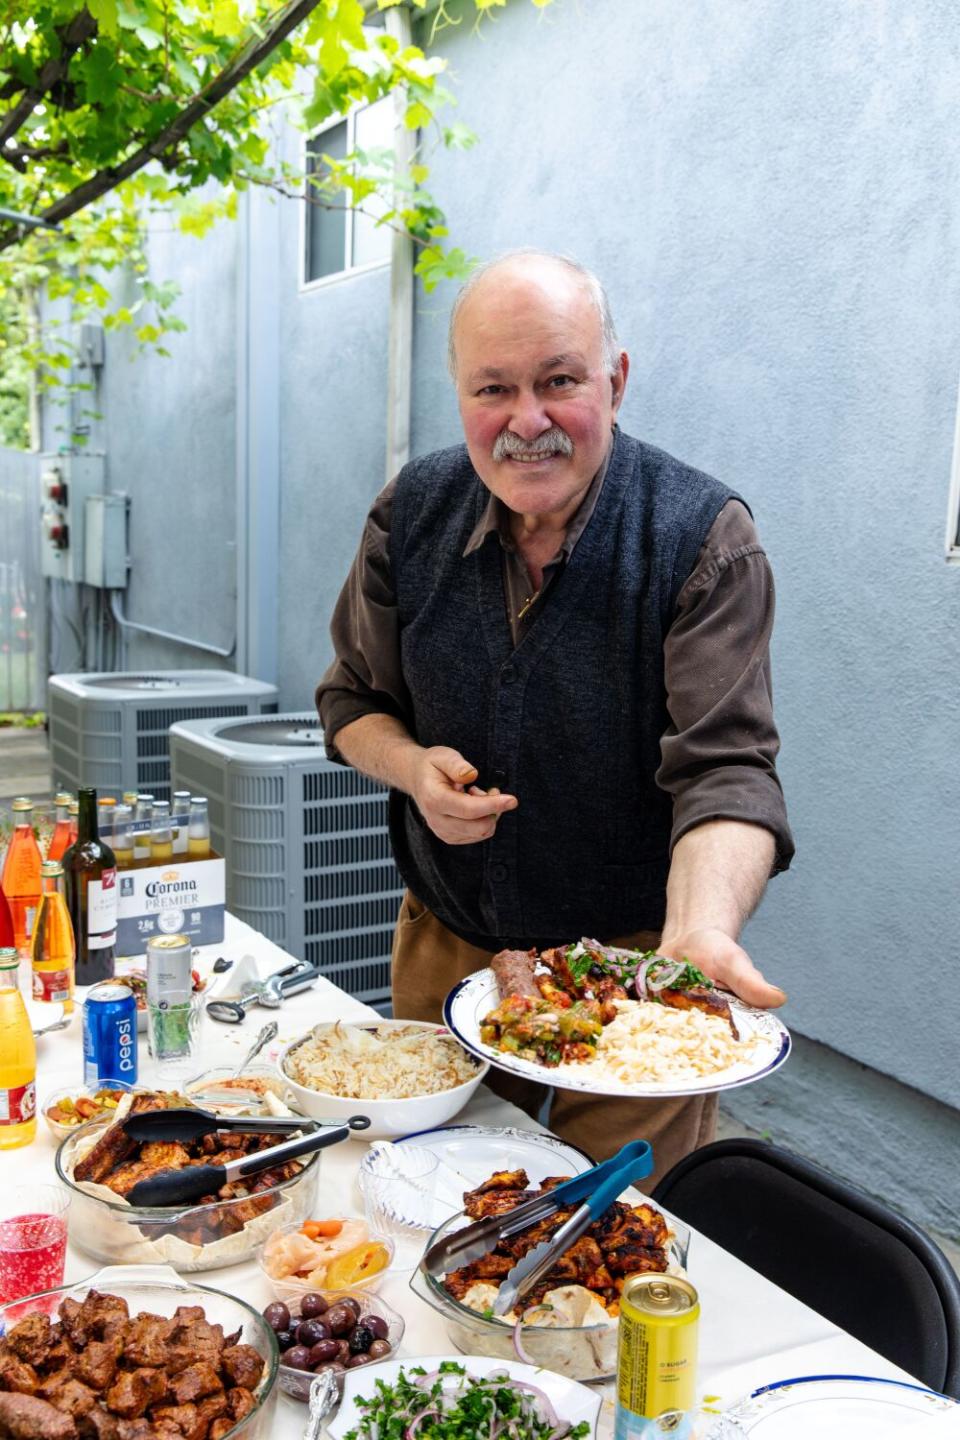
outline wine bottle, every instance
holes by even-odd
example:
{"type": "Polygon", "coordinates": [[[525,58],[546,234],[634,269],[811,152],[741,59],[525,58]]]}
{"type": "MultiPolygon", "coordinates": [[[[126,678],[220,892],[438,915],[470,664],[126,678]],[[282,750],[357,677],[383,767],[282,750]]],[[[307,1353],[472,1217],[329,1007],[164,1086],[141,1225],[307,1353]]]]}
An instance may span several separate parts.
{"type": "Polygon", "coordinates": [[[113,851],[99,840],[96,793],[94,788],[81,788],[79,794],[78,838],[63,856],[67,905],[74,930],[76,950],[76,984],[86,986],[114,976],[118,892],[116,880],[116,861],[113,851]]]}

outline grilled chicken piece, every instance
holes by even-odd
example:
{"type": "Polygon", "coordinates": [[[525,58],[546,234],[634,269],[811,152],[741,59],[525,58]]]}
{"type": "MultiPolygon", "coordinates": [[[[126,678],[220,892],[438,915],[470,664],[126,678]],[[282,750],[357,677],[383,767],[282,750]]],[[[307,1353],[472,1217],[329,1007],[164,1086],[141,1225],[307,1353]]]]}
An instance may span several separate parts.
{"type": "MultiPolygon", "coordinates": [[[[138,1143],[125,1134],[122,1121],[113,1124],[101,1135],[93,1149],[76,1164],[73,1178],[78,1181],[102,1182],[107,1175],[136,1152],[138,1143]]],[[[129,1114],[138,1114],[158,1109],[170,1108],[181,1098],[161,1091],[134,1096],[129,1114]]]]}
{"type": "Polygon", "coordinates": [[[495,1172],[491,1177],[473,1190],[470,1194],[475,1195],[483,1194],[492,1190],[526,1190],[529,1184],[528,1176],[525,1170],[520,1169],[513,1171],[495,1172]]]}
{"type": "Polygon", "coordinates": [[[102,1183],[123,1197],[140,1181],[167,1170],[179,1170],[188,1166],[191,1158],[188,1150],[181,1144],[174,1142],[150,1142],[142,1145],[138,1159],[122,1165],[104,1179],[102,1183]]]}
{"type": "Polygon", "coordinates": [[[659,1001],[672,1008],[683,1009],[698,1009],[706,1013],[724,1019],[729,1025],[734,1039],[739,1040],[740,1036],[728,1002],[722,993],[714,989],[707,989],[701,986],[692,986],[684,990],[665,989],[658,994],[659,1001]]]}

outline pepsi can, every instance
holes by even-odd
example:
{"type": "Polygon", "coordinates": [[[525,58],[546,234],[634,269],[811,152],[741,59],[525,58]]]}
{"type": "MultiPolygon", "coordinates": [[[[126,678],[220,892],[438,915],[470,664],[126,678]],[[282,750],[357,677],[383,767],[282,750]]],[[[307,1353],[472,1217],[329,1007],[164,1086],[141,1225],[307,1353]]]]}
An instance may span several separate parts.
{"type": "Polygon", "coordinates": [[[135,1085],[137,1078],[137,1009],[135,996],[129,986],[113,981],[105,981],[91,987],[84,1002],[83,1021],[84,1084],[95,1089],[109,1082],[121,1082],[129,1086],[135,1085]]]}

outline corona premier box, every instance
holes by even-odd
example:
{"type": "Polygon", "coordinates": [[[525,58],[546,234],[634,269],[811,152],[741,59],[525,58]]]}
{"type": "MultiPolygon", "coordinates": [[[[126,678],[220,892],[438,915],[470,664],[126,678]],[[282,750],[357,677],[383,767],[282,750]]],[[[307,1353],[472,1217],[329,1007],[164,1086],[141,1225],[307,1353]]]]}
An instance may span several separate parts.
{"type": "Polygon", "coordinates": [[[188,936],[193,946],[220,943],[224,936],[225,890],[225,861],[212,851],[209,859],[191,860],[180,854],[155,865],[118,870],[118,926],[116,952],[118,956],[145,955],[146,943],[152,936],[181,933],[188,936]]]}

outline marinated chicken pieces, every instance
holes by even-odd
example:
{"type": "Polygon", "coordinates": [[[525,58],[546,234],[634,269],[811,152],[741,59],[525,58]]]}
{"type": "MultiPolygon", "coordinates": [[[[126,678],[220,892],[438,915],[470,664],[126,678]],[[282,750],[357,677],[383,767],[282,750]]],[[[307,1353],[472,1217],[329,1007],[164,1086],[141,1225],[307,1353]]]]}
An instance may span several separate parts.
{"type": "MultiPolygon", "coordinates": [[[[590,1290],[613,1316],[619,1313],[619,1298],[626,1276],[645,1271],[665,1272],[668,1264],[667,1246],[669,1234],[665,1218],[650,1204],[631,1206],[618,1201],[562,1255],[548,1273],[523,1297],[525,1307],[539,1303],[547,1292],[561,1286],[575,1284],[590,1290]]],[[[490,1253],[444,1277],[444,1286],[455,1299],[461,1300],[478,1280],[498,1285],[512,1268],[532,1247],[549,1238],[572,1215],[575,1206],[563,1208],[514,1236],[501,1239],[490,1253]]],[[[531,1190],[525,1170],[499,1173],[463,1197],[466,1213],[473,1221],[507,1213],[522,1203],[556,1187],[568,1177],[550,1177],[531,1190]]]]}
{"type": "Polygon", "coordinates": [[[254,1347],[239,1342],[240,1333],[225,1336],[221,1325],[209,1323],[201,1306],[180,1306],[171,1318],[144,1313],[131,1319],[125,1301],[90,1290],[82,1303],[67,1296],[60,1304],[57,1321],[36,1312],[15,1325],[0,1342],[0,1440],[219,1440],[257,1405],[255,1393],[264,1371],[264,1361],[254,1347]]]}

